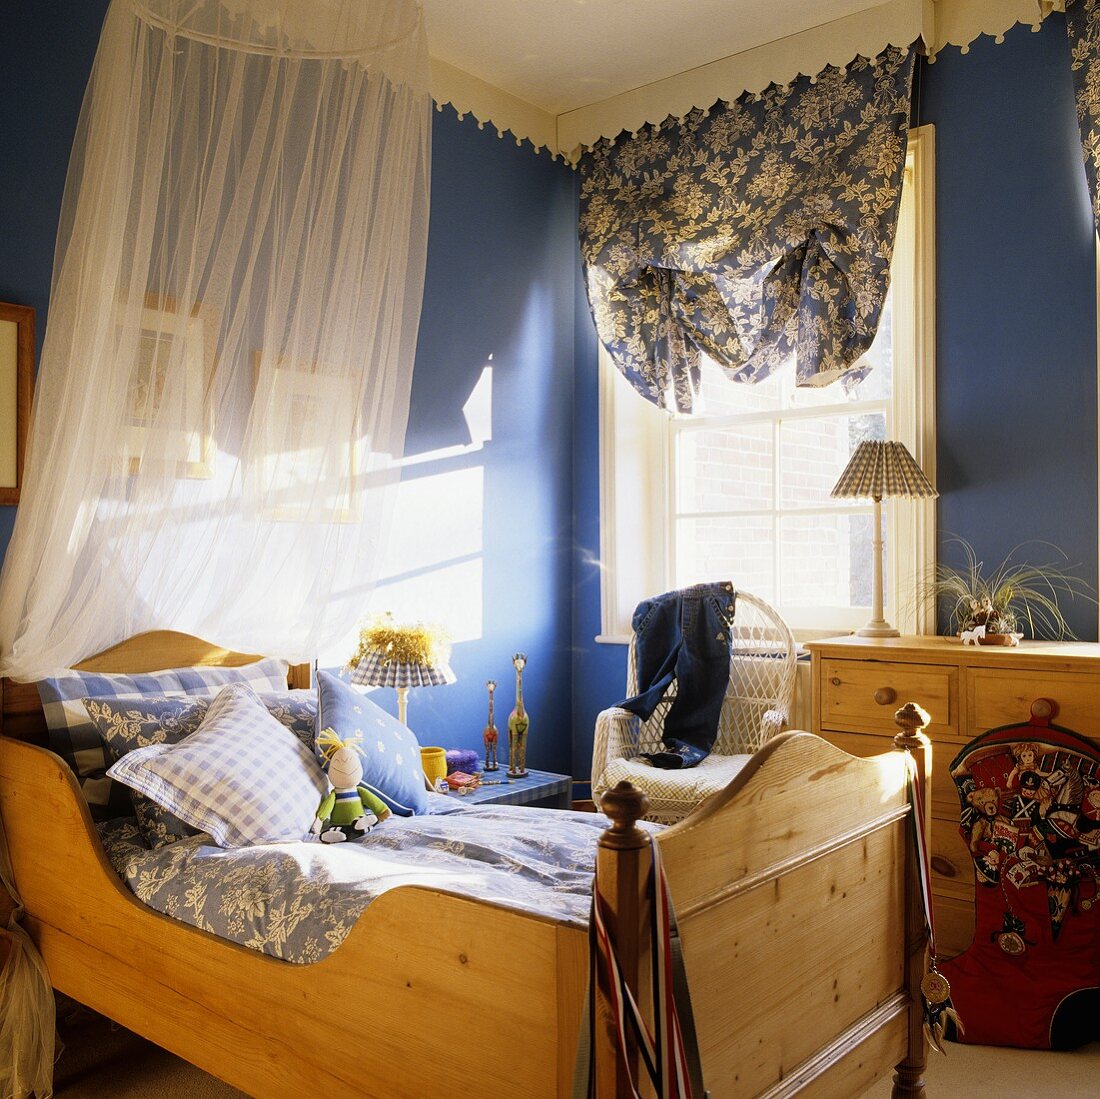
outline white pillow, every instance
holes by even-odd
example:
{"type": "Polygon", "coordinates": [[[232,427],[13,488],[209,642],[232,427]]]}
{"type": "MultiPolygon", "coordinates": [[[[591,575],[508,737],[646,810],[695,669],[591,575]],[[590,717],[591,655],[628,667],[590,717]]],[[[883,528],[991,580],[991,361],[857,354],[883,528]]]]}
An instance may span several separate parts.
{"type": "Polygon", "coordinates": [[[212,702],[203,721],[192,735],[175,744],[155,744],[128,753],[109,769],[108,776],[145,795],[199,831],[207,832],[220,847],[239,847],[257,843],[305,838],[328,786],[326,777],[313,754],[271,714],[249,685],[240,683],[227,685],[212,702]]]}

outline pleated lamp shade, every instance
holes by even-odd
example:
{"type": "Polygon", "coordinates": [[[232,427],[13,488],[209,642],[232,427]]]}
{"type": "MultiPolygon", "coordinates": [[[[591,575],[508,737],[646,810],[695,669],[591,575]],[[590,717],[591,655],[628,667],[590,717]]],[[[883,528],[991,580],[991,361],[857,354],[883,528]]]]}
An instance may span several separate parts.
{"type": "Polygon", "coordinates": [[[835,498],[862,498],[881,499],[891,497],[923,498],[934,497],[938,494],[903,443],[892,441],[864,441],[859,444],[830,494],[835,498]]]}
{"type": "Polygon", "coordinates": [[[408,690],[413,687],[444,685],[456,682],[456,676],[447,662],[425,664],[384,659],[381,653],[369,653],[350,669],[348,678],[352,683],[368,686],[395,687],[397,692],[399,721],[407,725],[407,702],[408,690]]]}
{"type": "Polygon", "coordinates": [[[351,682],[359,685],[404,688],[450,684],[457,680],[448,663],[430,664],[408,663],[385,660],[381,654],[372,653],[367,655],[351,670],[348,677],[351,682]]]}

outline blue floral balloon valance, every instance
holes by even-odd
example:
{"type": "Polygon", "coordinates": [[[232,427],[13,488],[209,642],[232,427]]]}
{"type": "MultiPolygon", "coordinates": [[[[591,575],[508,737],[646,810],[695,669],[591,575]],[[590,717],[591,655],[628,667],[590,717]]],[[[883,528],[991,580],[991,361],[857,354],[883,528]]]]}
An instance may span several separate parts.
{"type": "Polygon", "coordinates": [[[877,56],[748,96],[654,126],[616,143],[601,142],[580,161],[580,239],[589,301],[599,336],[620,371],[650,402],[689,413],[698,387],[700,353],[710,356],[737,382],[761,381],[794,352],[798,385],[821,386],[847,374],[874,339],[887,287],[904,168],[914,52],[892,48],[877,56]]]}
{"type": "Polygon", "coordinates": [[[1096,0],[1078,0],[1066,6],[1066,24],[1070,45],[1071,68],[1085,167],[1096,225],[1100,227],[1100,124],[1100,2],[1096,0]]]}

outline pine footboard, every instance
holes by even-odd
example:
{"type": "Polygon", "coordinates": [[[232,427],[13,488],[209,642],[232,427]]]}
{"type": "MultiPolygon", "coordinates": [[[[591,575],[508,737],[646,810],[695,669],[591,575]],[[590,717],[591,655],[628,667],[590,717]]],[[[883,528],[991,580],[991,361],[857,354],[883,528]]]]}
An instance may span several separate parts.
{"type": "MultiPolygon", "coordinates": [[[[904,749],[869,759],[856,759],[809,733],[786,733],[769,742],[723,792],[658,838],[680,923],[706,1085],[714,1097],[811,1095],[855,1097],[896,1065],[895,1096],[922,1095],[925,1046],[919,989],[926,958],[923,914],[916,886],[914,848],[904,749]]],[[[915,751],[919,773],[927,775],[926,738],[902,733],[897,742],[915,751]]]]}

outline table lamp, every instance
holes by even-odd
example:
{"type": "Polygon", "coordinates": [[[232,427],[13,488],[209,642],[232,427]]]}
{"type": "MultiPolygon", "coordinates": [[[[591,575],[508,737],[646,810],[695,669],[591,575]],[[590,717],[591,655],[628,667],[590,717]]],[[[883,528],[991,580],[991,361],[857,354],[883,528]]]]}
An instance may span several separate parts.
{"type": "Polygon", "coordinates": [[[359,649],[346,666],[350,683],[367,686],[396,687],[398,703],[398,719],[407,726],[407,695],[410,687],[431,686],[454,683],[457,679],[448,663],[449,649],[439,632],[419,623],[412,625],[396,624],[387,613],[361,631],[359,649]]]}
{"type": "Polygon", "coordinates": [[[899,631],[885,620],[883,612],[883,552],[881,502],[884,497],[931,498],[938,495],[906,447],[901,442],[869,440],[859,444],[830,494],[835,498],[872,498],[874,505],[872,619],[856,632],[858,636],[879,637],[900,637],[899,631]]]}

